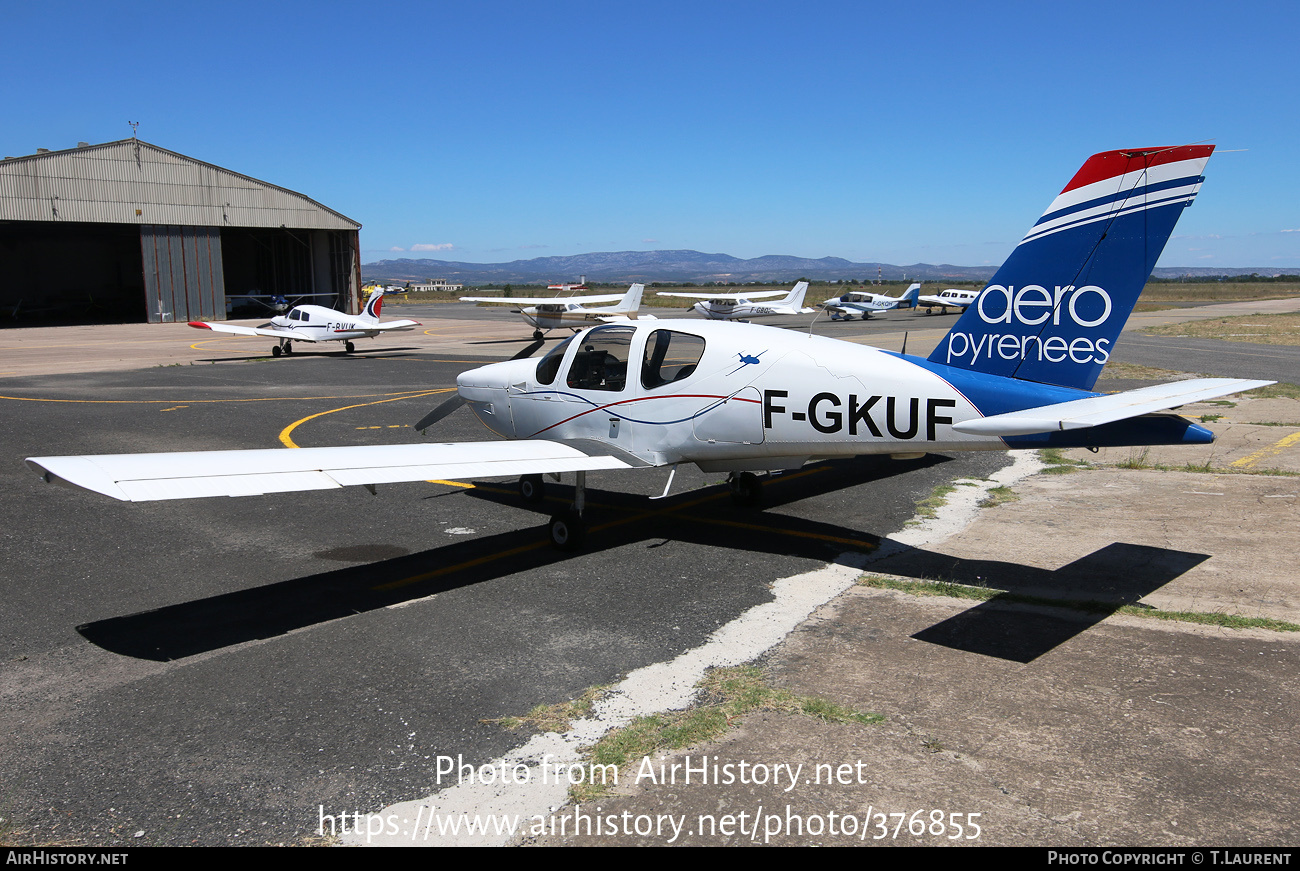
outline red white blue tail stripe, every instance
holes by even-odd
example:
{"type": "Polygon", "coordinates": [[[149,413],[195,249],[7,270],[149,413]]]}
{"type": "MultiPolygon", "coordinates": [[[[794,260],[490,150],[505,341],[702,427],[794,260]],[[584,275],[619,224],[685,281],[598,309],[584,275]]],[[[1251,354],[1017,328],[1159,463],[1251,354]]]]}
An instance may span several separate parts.
{"type": "Polygon", "coordinates": [[[1091,390],[1184,208],[1191,204],[1203,181],[1202,173],[1214,146],[1198,145],[1105,152],[1089,157],[928,359],[932,363],[1026,381],[1091,390]]]}

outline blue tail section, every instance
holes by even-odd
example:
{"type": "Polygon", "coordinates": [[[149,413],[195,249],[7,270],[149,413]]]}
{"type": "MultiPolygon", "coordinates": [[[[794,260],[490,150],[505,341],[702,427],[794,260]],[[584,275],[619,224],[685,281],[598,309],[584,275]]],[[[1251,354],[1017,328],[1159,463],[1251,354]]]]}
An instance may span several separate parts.
{"type": "Polygon", "coordinates": [[[1203,181],[1202,172],[1214,146],[1202,145],[1105,152],[1090,157],[929,357],[929,362],[1027,381],[1091,390],[1184,208],[1191,204],[1203,181]]]}

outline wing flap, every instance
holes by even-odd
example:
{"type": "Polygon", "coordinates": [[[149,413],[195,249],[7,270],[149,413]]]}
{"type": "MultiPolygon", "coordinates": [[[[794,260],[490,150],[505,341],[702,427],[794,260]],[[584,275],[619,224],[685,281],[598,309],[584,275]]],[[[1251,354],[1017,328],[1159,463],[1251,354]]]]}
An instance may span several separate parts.
{"type": "Polygon", "coordinates": [[[485,442],[231,451],[192,452],[28,458],[27,463],[48,481],[97,492],[126,502],[219,496],[239,496],[338,488],[343,486],[471,477],[491,477],[571,471],[633,468],[631,464],[613,456],[593,455],[561,442],[533,440],[513,442],[485,442]]]}
{"type": "Polygon", "coordinates": [[[975,435],[1012,436],[1087,428],[1169,409],[1182,405],[1270,385],[1277,382],[1268,381],[1214,378],[1181,381],[1113,394],[1092,397],[965,421],[953,425],[954,431],[975,435]]]}

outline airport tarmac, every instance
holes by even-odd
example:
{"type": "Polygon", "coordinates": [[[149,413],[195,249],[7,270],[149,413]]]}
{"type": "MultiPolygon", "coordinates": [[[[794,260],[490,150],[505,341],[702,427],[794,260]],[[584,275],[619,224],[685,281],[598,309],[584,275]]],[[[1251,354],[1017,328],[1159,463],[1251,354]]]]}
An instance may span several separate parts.
{"type": "MultiPolygon", "coordinates": [[[[298,496],[127,506],[44,486],[24,467],[4,473],[11,492],[0,547],[10,584],[0,685],[0,749],[13,763],[0,782],[0,831],[34,843],[308,843],[324,814],[371,813],[433,793],[435,757],[460,752],[476,766],[508,754],[528,737],[481,720],[514,714],[685,656],[771,598],[774,584],[837,564],[903,580],[942,579],[1056,600],[1101,598],[1102,614],[998,598],[980,603],[852,584],[760,658],[774,685],[885,716],[876,726],[832,725],[800,714],[754,713],[720,740],[678,752],[738,766],[804,765],[798,783],[648,784],[599,799],[599,816],[634,822],[632,831],[514,837],[527,843],[664,844],[671,833],[638,834],[642,819],[682,823],[675,844],[948,843],[1071,845],[1291,845],[1297,836],[1296,635],[1283,631],[1227,628],[1113,613],[1117,605],[1300,621],[1291,555],[1299,477],[1240,473],[1300,469],[1300,425],[1292,400],[1253,400],[1184,411],[1215,416],[1216,454],[1193,459],[1087,455],[1098,467],[1018,478],[1008,486],[1018,500],[962,514],[960,485],[936,520],[906,527],[917,500],[956,476],[983,487],[1008,461],[996,453],[906,464],[838,464],[770,486],[771,508],[739,517],[714,505],[722,490],[707,476],[688,476],[682,493],[648,514],[643,499],[663,484],[617,477],[597,486],[612,528],[594,535],[592,552],[564,559],[549,553],[532,514],[492,487],[385,488],[332,500],[298,496]],[[1204,465],[1202,473],[1104,465],[1204,465]],[[922,837],[906,833],[917,811],[928,823],[922,837]]],[[[455,371],[529,344],[521,322],[470,317],[425,325],[428,332],[379,339],[348,359],[335,350],[270,361],[264,339],[191,340],[184,326],[140,326],[24,337],[0,331],[9,405],[4,442],[12,454],[178,449],[410,440],[409,422],[440,397],[455,371]],[[103,366],[57,377],[18,373],[22,367],[103,366]]],[[[449,417],[446,439],[481,438],[481,431],[449,417]]]]}

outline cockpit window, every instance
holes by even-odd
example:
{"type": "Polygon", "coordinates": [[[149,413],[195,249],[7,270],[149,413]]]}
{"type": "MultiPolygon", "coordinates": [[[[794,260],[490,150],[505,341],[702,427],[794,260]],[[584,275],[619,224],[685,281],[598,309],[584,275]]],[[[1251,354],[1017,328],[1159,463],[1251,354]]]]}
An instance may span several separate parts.
{"type": "Polygon", "coordinates": [[[645,348],[641,379],[644,389],[652,389],[687,378],[694,372],[704,352],[705,342],[701,337],[691,334],[667,330],[655,330],[648,336],[645,348]]]}
{"type": "Polygon", "coordinates": [[[622,391],[626,386],[629,351],[631,340],[635,332],[634,328],[612,326],[596,328],[581,336],[581,343],[568,372],[567,383],[570,388],[591,390],[622,391]]]}
{"type": "Polygon", "coordinates": [[[536,372],[536,379],[539,384],[550,385],[555,379],[567,348],[572,342],[574,338],[570,337],[548,352],[539,363],[536,372]]]}

